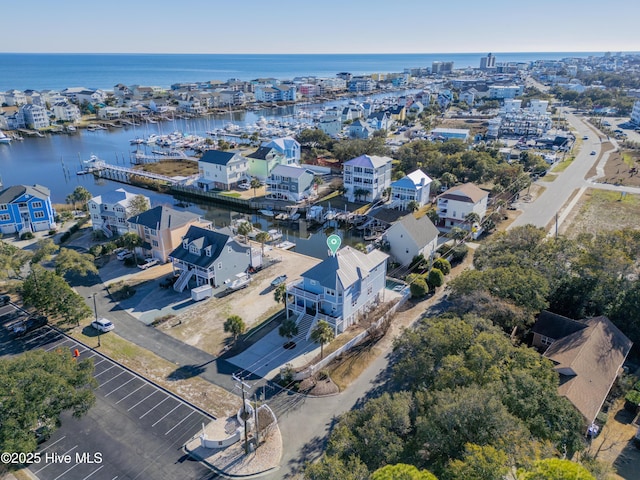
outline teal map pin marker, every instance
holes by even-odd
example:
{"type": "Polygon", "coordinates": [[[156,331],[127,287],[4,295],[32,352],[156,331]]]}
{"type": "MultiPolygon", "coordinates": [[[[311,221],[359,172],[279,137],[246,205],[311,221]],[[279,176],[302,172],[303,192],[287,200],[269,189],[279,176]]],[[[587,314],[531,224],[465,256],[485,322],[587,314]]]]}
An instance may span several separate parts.
{"type": "Polygon", "coordinates": [[[334,255],[339,248],[341,244],[341,239],[338,235],[332,234],[327,239],[327,244],[329,248],[333,254],[334,255]]]}

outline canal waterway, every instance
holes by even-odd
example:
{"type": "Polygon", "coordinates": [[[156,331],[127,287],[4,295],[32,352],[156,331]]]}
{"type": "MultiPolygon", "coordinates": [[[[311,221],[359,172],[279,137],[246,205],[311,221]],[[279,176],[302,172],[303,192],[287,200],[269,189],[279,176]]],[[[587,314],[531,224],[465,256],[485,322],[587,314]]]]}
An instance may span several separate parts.
{"type": "MultiPolygon", "coordinates": [[[[78,186],[84,186],[94,197],[122,187],[133,193],[141,193],[150,197],[152,206],[165,205],[198,213],[220,227],[228,225],[243,214],[222,206],[215,206],[197,201],[181,202],[171,196],[87,175],[76,175],[86,166],[83,162],[93,155],[111,164],[129,167],[133,153],[139,147],[149,154],[158,147],[131,145],[131,140],[147,137],[152,134],[162,135],[176,131],[206,137],[207,132],[224,128],[229,122],[241,126],[254,124],[263,116],[266,120],[283,121],[310,121],[307,116],[300,116],[301,111],[311,115],[325,108],[347,104],[346,100],[313,104],[312,103],[253,111],[232,112],[189,119],[179,118],[169,121],[95,131],[82,130],[74,134],[48,134],[43,137],[28,137],[21,141],[15,141],[8,145],[0,144],[0,178],[4,187],[19,184],[40,184],[50,189],[53,203],[65,203],[66,196],[78,186]]],[[[296,228],[273,219],[253,214],[251,220],[257,227],[265,230],[280,229],[285,239],[295,242],[297,252],[322,258],[327,254],[326,237],[333,232],[343,237],[343,243],[353,245],[363,238],[348,231],[340,230],[336,222],[331,222],[319,231],[309,232],[304,227],[296,228]]],[[[387,93],[369,96],[365,98],[373,100],[392,96],[387,93]]],[[[394,92],[395,96],[414,92],[415,91],[394,92]]],[[[355,100],[365,101],[364,97],[355,100]]]]}

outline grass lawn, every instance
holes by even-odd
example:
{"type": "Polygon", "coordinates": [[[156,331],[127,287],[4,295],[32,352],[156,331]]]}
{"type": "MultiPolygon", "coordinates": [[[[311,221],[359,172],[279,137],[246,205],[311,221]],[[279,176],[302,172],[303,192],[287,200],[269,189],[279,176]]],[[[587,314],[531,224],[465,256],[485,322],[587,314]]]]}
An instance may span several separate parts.
{"type": "Polygon", "coordinates": [[[555,173],[560,173],[564,171],[572,163],[575,158],[574,156],[569,156],[568,158],[558,163],[552,168],[552,172],[555,173]]]}

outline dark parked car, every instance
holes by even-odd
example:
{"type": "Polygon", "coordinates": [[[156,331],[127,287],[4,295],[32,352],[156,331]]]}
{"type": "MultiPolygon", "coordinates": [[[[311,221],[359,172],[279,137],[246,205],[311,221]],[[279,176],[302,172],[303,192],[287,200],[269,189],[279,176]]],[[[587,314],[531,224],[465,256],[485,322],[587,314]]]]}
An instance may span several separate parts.
{"type": "Polygon", "coordinates": [[[19,337],[24,335],[31,331],[41,327],[47,324],[48,320],[47,316],[39,315],[35,315],[30,317],[25,320],[13,325],[12,330],[14,335],[19,337]]]}
{"type": "Polygon", "coordinates": [[[2,306],[7,305],[10,301],[10,296],[8,295],[1,295],[0,298],[0,306],[2,306]]]}

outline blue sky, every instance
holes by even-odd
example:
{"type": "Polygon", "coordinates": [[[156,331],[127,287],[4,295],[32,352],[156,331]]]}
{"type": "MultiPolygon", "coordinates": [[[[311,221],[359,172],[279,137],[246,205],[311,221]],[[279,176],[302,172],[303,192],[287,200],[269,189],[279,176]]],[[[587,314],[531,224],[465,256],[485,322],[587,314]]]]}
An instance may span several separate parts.
{"type": "Polygon", "coordinates": [[[0,52],[155,53],[454,53],[461,52],[640,51],[640,37],[637,33],[640,16],[640,2],[631,0],[581,1],[464,0],[448,1],[412,0],[271,0],[171,0],[111,0],[104,2],[69,0],[23,0],[0,2],[0,52]]]}

